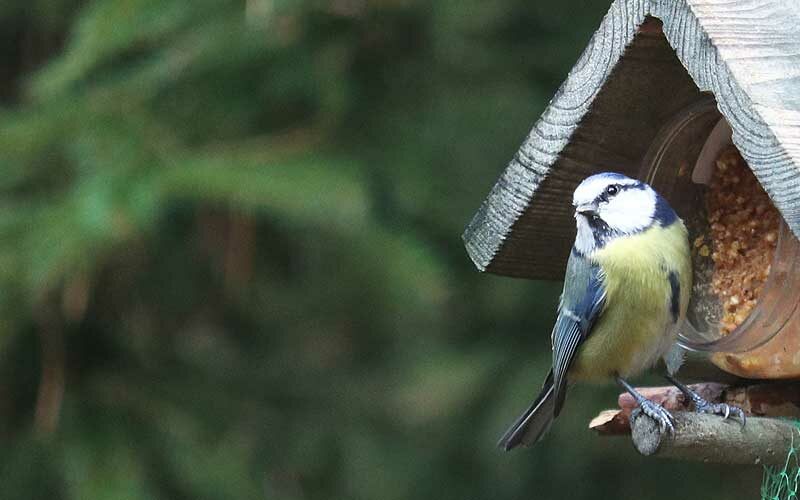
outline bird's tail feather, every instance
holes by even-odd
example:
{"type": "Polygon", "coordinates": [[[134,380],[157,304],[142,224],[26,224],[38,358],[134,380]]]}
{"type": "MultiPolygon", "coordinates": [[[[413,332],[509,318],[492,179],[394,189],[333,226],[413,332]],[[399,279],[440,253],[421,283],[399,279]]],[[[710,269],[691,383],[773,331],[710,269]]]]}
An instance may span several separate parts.
{"type": "Polygon", "coordinates": [[[555,405],[556,401],[553,383],[552,370],[547,378],[539,395],[530,406],[515,422],[499,440],[498,446],[507,451],[520,445],[531,446],[540,440],[549,429],[555,417],[555,405]]]}

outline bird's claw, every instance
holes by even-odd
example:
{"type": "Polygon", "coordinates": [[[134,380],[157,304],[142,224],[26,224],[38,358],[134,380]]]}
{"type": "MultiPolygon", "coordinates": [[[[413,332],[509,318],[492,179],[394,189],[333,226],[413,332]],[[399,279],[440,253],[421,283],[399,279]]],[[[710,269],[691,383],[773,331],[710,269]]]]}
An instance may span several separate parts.
{"type": "Polygon", "coordinates": [[[700,397],[697,396],[692,398],[695,408],[695,412],[708,414],[719,415],[726,419],[733,416],[739,419],[743,427],[746,422],[746,417],[744,412],[741,408],[723,403],[711,403],[700,397]]]}
{"type": "Polygon", "coordinates": [[[670,435],[674,435],[675,431],[673,423],[675,418],[664,408],[659,404],[649,400],[645,399],[639,402],[639,407],[633,410],[632,415],[635,418],[641,414],[643,414],[655,420],[659,427],[661,433],[663,434],[667,431],[670,435]]]}
{"type": "Polygon", "coordinates": [[[691,401],[694,406],[696,413],[704,413],[722,416],[726,420],[732,415],[736,416],[740,421],[743,428],[746,423],[746,417],[744,412],[741,408],[723,403],[712,403],[703,398],[696,392],[670,375],[667,375],[667,379],[681,391],[687,399],[691,401]]]}

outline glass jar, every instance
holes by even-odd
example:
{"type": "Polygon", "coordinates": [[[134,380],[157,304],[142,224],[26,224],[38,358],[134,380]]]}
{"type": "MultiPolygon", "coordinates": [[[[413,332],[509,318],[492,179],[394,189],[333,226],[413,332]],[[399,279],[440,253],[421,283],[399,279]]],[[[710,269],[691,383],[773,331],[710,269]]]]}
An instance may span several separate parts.
{"type": "Polygon", "coordinates": [[[781,217],[773,256],[754,306],[737,326],[729,324],[724,328],[721,319],[731,299],[717,295],[711,283],[716,271],[713,259],[700,257],[698,250],[708,256],[709,251],[705,244],[711,228],[706,200],[717,159],[722,151],[732,146],[731,129],[719,112],[713,99],[707,98],[694,104],[676,115],[657,135],[644,159],[640,175],[668,200],[687,226],[692,244],[694,281],[687,318],[681,328],[679,343],[688,350],[710,352],[712,362],[730,373],[749,378],[800,378],[800,309],[797,304],[800,293],[800,244],[781,217]]]}

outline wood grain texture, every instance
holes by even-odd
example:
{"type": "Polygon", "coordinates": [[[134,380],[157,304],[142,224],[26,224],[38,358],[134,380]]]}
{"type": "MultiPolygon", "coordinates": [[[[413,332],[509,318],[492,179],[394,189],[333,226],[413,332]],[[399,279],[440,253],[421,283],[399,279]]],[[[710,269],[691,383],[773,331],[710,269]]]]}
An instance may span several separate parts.
{"type": "Polygon", "coordinates": [[[800,0],[741,0],[731,1],[709,0],[661,0],[653,3],[651,13],[664,21],[664,33],[681,61],[700,89],[710,91],[715,95],[720,110],[732,127],[734,142],[796,236],[800,236],[800,30],[800,0]]]}
{"type": "Polygon", "coordinates": [[[464,237],[468,253],[479,269],[499,274],[538,279],[560,279],[574,234],[571,203],[572,192],[583,177],[609,169],[635,176],[641,175],[642,161],[659,130],[681,110],[713,93],[719,108],[734,128],[734,141],[797,236],[800,232],[800,37],[792,27],[798,25],[798,0],[619,0],[613,3],[590,43],[466,229],[464,237]]]}
{"type": "MultiPolygon", "coordinates": [[[[574,230],[569,218],[569,199],[566,194],[592,169],[578,158],[571,158],[566,155],[565,149],[598,97],[645,16],[645,1],[639,0],[631,2],[615,2],[612,6],[576,64],[499,179],[465,231],[464,238],[468,252],[479,269],[515,276],[555,278],[560,276],[574,230]],[[554,261],[551,257],[556,255],[565,257],[554,261]]],[[[594,148],[600,153],[613,153],[599,141],[579,141],[577,146],[587,157],[594,148]]],[[[614,155],[618,162],[630,162],[626,155],[614,155]]]]}

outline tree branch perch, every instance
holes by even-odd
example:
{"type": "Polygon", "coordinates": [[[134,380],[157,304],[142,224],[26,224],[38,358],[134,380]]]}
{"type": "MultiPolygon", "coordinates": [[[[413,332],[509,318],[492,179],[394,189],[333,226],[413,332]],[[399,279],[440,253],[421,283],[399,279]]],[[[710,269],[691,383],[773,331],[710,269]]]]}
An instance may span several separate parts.
{"type": "Polygon", "coordinates": [[[714,403],[725,403],[742,408],[748,415],[746,427],[742,427],[738,419],[723,419],[719,416],[688,412],[682,393],[675,387],[636,388],[643,396],[661,405],[675,416],[675,435],[661,435],[656,423],[647,416],[630,417],[637,403],[625,392],[618,397],[619,409],[602,411],[588,426],[602,435],[621,435],[631,433],[634,446],[641,454],[686,460],[735,464],[762,464],[769,465],[782,463],[795,439],[800,447],[800,433],[790,420],[760,417],[781,417],[800,418],[800,384],[791,382],[777,382],[741,387],[730,387],[716,383],[696,384],[689,386],[707,400],[714,403]]]}
{"type": "Polygon", "coordinates": [[[694,461],[733,464],[777,465],[784,463],[788,452],[795,439],[800,437],[797,428],[790,422],[778,419],[755,417],[748,418],[745,427],[737,420],[732,419],[724,420],[720,416],[683,412],[675,412],[675,431],[674,435],[660,433],[657,423],[652,419],[641,414],[631,418],[632,438],[635,448],[643,455],[694,461]]]}
{"type": "MultiPolygon", "coordinates": [[[[800,419],[800,384],[793,382],[772,382],[740,387],[731,387],[717,383],[703,383],[689,385],[692,389],[708,401],[714,403],[725,403],[742,408],[748,416],[788,417],[800,419]]],[[[613,435],[628,434],[630,430],[629,420],[631,412],[637,406],[634,400],[628,393],[621,393],[618,399],[619,409],[607,410],[602,412],[590,422],[589,427],[602,435],[613,435]]],[[[648,399],[662,405],[666,409],[671,412],[687,410],[683,395],[678,389],[672,386],[636,388],[640,393],[648,399]]]]}

